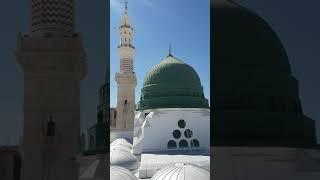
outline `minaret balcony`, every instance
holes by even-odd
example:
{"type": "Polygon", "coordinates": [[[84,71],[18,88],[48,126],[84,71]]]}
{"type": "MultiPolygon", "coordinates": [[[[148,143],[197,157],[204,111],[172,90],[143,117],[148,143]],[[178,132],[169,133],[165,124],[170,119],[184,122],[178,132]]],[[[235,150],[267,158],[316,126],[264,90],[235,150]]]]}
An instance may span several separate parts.
{"type": "Polygon", "coordinates": [[[17,38],[17,50],[22,51],[20,50],[29,51],[33,51],[42,52],[50,50],[51,51],[55,51],[74,52],[82,52],[83,50],[82,42],[82,38],[80,34],[74,34],[74,36],[70,37],[52,37],[32,36],[22,36],[20,33],[17,38]]]}
{"type": "Polygon", "coordinates": [[[119,48],[124,47],[130,47],[134,49],[136,48],[132,45],[130,44],[121,44],[117,47],[119,48]]]}
{"type": "Polygon", "coordinates": [[[119,29],[124,28],[130,28],[132,30],[134,29],[129,25],[125,25],[127,24],[119,26],[119,29]]]}

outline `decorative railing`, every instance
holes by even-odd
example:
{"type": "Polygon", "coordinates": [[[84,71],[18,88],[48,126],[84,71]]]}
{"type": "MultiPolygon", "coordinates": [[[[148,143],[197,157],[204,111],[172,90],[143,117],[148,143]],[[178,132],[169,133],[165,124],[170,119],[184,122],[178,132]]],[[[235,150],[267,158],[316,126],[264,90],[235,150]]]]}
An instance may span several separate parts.
{"type": "Polygon", "coordinates": [[[118,47],[118,48],[123,47],[130,47],[134,49],[136,48],[132,45],[130,44],[120,44],[118,47]]]}

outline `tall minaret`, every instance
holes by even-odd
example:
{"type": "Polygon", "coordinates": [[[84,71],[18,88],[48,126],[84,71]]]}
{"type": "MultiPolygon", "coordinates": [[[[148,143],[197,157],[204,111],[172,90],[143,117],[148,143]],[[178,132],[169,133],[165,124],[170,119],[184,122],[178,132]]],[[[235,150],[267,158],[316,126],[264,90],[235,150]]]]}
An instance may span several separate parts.
{"type": "Polygon", "coordinates": [[[24,119],[22,147],[22,180],[77,180],[79,175],[78,165],[74,157],[79,153],[80,137],[80,81],[85,77],[87,68],[85,60],[85,55],[80,34],[75,32],[74,23],[75,22],[74,15],[75,4],[74,0],[32,0],[32,18],[31,33],[24,35],[18,34],[17,41],[16,58],[24,73],[24,119]]]}
{"type": "Polygon", "coordinates": [[[134,64],[134,57],[135,49],[133,45],[133,29],[131,26],[129,19],[127,5],[127,1],[125,4],[125,10],[123,15],[121,21],[119,29],[120,39],[120,45],[118,46],[120,61],[120,72],[117,72],[115,79],[117,83],[118,87],[117,96],[117,107],[116,107],[118,115],[116,125],[116,129],[123,131],[133,131],[133,126],[135,106],[135,89],[137,82],[133,64],[134,64]]]}

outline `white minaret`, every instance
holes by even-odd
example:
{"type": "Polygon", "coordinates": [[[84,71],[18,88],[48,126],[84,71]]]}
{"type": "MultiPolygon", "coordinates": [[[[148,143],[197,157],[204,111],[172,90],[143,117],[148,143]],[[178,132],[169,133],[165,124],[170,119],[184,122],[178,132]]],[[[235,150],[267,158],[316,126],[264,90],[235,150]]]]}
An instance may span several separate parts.
{"type": "Polygon", "coordinates": [[[135,88],[137,83],[136,76],[134,70],[134,57],[135,49],[133,45],[133,29],[131,26],[127,10],[127,2],[125,2],[125,10],[123,15],[121,21],[119,28],[120,40],[120,45],[118,46],[120,61],[120,72],[117,72],[115,78],[118,86],[117,97],[117,114],[116,129],[123,131],[133,131],[133,126],[135,106],[135,88]]]}
{"type": "Polygon", "coordinates": [[[27,35],[18,34],[17,41],[16,58],[24,73],[24,119],[22,147],[22,169],[21,180],[77,180],[79,175],[78,164],[74,159],[79,152],[80,130],[80,81],[86,76],[86,68],[85,55],[80,34],[74,32],[74,14],[75,4],[74,0],[32,0],[32,17],[31,34],[27,35]]]}

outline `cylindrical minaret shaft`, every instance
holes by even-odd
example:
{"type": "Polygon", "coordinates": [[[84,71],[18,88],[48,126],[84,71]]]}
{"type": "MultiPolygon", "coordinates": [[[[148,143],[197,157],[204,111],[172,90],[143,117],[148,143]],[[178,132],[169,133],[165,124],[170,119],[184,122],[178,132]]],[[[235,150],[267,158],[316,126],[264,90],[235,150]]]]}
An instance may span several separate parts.
{"type": "Polygon", "coordinates": [[[74,0],[32,0],[32,19],[31,30],[33,34],[45,34],[43,33],[61,34],[66,35],[74,32],[74,10],[75,4],[74,0]]]}

